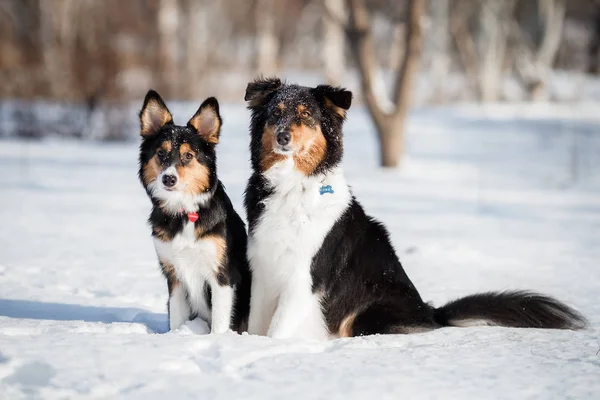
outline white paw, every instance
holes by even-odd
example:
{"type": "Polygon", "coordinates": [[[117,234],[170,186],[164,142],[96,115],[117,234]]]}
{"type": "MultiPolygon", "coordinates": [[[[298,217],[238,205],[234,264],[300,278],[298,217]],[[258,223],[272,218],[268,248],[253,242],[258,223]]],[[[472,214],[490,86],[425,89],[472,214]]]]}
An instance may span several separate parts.
{"type": "Polygon", "coordinates": [[[232,332],[232,330],[228,328],[222,329],[222,328],[220,329],[211,329],[211,334],[221,334],[225,333],[232,332]]]}
{"type": "Polygon", "coordinates": [[[186,334],[201,335],[205,335],[210,333],[208,323],[201,318],[199,316],[193,320],[187,321],[179,330],[179,332],[186,334]]]}
{"type": "Polygon", "coordinates": [[[280,329],[269,329],[267,336],[274,339],[287,339],[292,338],[290,334],[280,329]]]}
{"type": "Polygon", "coordinates": [[[170,331],[174,331],[179,330],[186,321],[184,319],[180,318],[171,318],[169,322],[169,329],[170,331]]]}

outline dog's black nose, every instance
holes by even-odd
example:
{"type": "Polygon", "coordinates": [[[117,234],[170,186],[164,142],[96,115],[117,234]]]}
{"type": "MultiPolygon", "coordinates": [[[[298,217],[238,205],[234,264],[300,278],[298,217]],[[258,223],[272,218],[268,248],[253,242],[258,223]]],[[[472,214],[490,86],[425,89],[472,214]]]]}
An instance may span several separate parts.
{"type": "Polygon", "coordinates": [[[177,177],[174,175],[164,175],[162,179],[163,184],[167,187],[174,187],[177,182],[177,177]]]}
{"type": "Polygon", "coordinates": [[[282,146],[285,146],[289,144],[291,140],[291,135],[289,132],[286,131],[278,133],[277,138],[277,143],[282,146]]]}

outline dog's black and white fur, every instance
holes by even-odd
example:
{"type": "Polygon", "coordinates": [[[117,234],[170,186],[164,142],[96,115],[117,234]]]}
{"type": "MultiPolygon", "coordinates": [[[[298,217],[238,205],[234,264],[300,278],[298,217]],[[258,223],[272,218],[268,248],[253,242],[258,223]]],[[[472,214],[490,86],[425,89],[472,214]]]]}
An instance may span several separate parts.
{"type": "Polygon", "coordinates": [[[238,331],[245,330],[249,309],[250,285],[250,273],[246,257],[247,236],[244,223],[234,209],[221,182],[217,179],[215,146],[218,142],[222,123],[217,100],[212,97],[204,101],[196,113],[185,126],[174,125],[171,114],[159,94],[151,90],[146,96],[140,115],[142,141],[139,158],[139,177],[153,205],[149,221],[152,228],[152,234],[161,269],[167,280],[169,296],[168,306],[170,330],[178,329],[186,320],[199,316],[210,324],[212,333],[221,333],[231,329],[238,331]]]}
{"type": "Polygon", "coordinates": [[[351,193],[342,171],[342,126],[353,96],[349,91],[324,85],[313,88],[284,84],[278,79],[260,79],[248,84],[245,98],[251,112],[251,158],[253,173],[247,185],[245,203],[249,221],[248,258],[253,277],[248,333],[281,338],[297,337],[321,339],[385,333],[408,333],[425,331],[445,326],[496,325],[502,326],[571,329],[584,328],[585,320],[579,313],[553,298],[525,291],[477,294],[454,301],[440,308],[435,308],[424,302],[403,269],[383,225],[367,215],[351,193]]]}

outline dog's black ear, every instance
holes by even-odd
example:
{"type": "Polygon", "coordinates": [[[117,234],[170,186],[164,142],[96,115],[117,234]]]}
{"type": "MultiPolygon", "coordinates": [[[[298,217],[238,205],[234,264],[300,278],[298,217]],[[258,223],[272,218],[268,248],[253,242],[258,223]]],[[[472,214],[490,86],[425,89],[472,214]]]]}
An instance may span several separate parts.
{"type": "Polygon", "coordinates": [[[215,97],[210,97],[205,100],[194,115],[188,122],[188,127],[195,129],[202,138],[207,142],[213,144],[217,144],[219,140],[220,131],[222,124],[222,119],[219,112],[219,103],[215,97]]]}
{"type": "Polygon", "coordinates": [[[163,126],[174,123],[171,114],[164,102],[158,93],[153,90],[149,90],[145,97],[142,109],[139,114],[141,129],[141,136],[148,136],[157,133],[163,126]]]}
{"type": "Polygon", "coordinates": [[[245,95],[244,100],[248,102],[250,108],[255,107],[262,105],[269,96],[274,93],[281,88],[283,84],[280,79],[276,78],[258,78],[251,82],[247,86],[245,95]]]}
{"type": "Polygon", "coordinates": [[[329,85],[320,85],[313,89],[312,90],[314,95],[323,105],[331,110],[336,115],[343,119],[346,117],[346,111],[350,108],[352,101],[352,93],[344,88],[338,87],[333,87],[329,85]]]}

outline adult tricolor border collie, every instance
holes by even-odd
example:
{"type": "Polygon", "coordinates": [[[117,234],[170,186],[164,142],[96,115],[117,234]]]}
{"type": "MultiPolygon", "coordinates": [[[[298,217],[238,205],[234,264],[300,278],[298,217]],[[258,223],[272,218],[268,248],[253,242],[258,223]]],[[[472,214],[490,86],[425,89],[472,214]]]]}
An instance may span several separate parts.
{"type": "Polygon", "coordinates": [[[297,337],[319,339],[376,334],[422,332],[445,326],[495,325],[499,326],[562,329],[578,329],[585,327],[586,321],[577,311],[550,297],[530,292],[519,291],[475,294],[436,308],[424,302],[403,269],[384,226],[367,214],[351,193],[341,167],[343,148],[342,126],[352,99],[351,91],[324,85],[313,88],[283,83],[278,79],[260,79],[248,84],[245,97],[251,114],[251,161],[253,172],[246,187],[245,202],[249,225],[248,258],[253,277],[248,332],[278,338],[297,337]]]}
{"type": "Polygon", "coordinates": [[[157,92],[150,90],[146,96],[140,115],[142,141],[139,156],[139,177],[152,203],[153,208],[149,220],[155,247],[161,269],[167,280],[169,298],[168,305],[170,330],[177,329],[185,322],[198,316],[208,322],[213,333],[222,333],[232,329],[240,332],[245,330],[249,311],[250,273],[246,257],[247,236],[244,222],[235,211],[222,183],[217,179],[216,158],[216,146],[219,140],[222,121],[217,100],[213,98],[207,98],[185,126],[175,125],[170,112],[157,92]]]}

